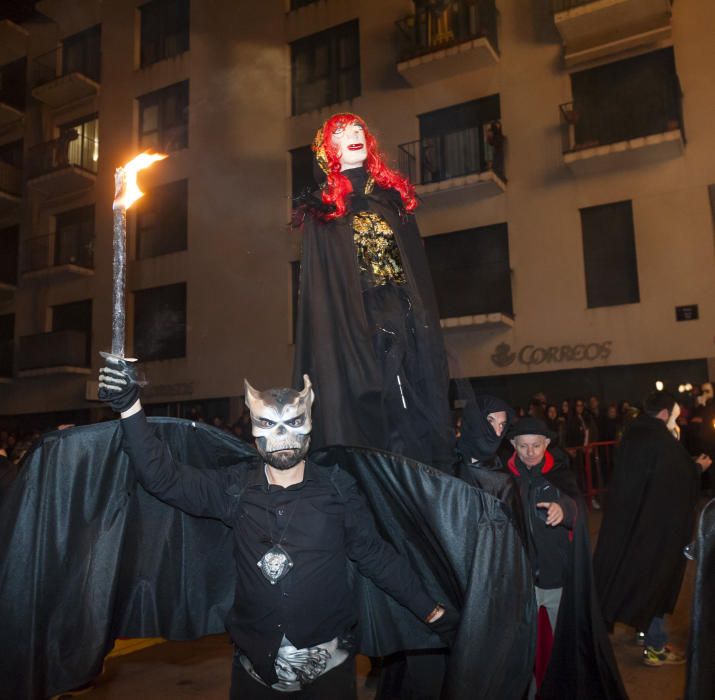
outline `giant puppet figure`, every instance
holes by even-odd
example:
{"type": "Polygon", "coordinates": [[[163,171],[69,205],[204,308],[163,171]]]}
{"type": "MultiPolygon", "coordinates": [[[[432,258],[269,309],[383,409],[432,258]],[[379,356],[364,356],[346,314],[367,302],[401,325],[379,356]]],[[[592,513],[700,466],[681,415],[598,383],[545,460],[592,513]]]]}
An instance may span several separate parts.
{"type": "Polygon", "coordinates": [[[314,139],[312,151],[324,179],[319,193],[304,196],[297,211],[303,222],[303,244],[293,385],[298,385],[306,372],[313,379],[317,394],[315,444],[357,445],[385,449],[447,470],[453,461],[453,436],[448,403],[448,370],[429,269],[413,213],[417,205],[414,189],[407,179],[388,167],[364,121],[354,114],[336,114],[325,122],[314,139]]]}

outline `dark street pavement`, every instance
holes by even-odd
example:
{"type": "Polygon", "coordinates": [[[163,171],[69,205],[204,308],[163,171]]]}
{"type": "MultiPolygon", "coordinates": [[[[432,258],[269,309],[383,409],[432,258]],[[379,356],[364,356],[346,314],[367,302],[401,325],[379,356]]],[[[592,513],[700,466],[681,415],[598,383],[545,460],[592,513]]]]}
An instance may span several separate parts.
{"type": "MultiPolygon", "coordinates": [[[[189,642],[165,642],[134,653],[108,659],[104,673],[93,690],[84,696],[89,700],[180,700],[184,698],[207,700],[226,700],[228,694],[232,648],[224,634],[189,642]]],[[[619,625],[612,636],[613,646],[628,693],[632,700],[677,700],[683,697],[685,666],[646,667],[641,662],[642,649],[635,644],[632,630],[619,625]]],[[[673,644],[684,649],[687,642],[690,603],[693,585],[694,563],[689,561],[685,579],[674,615],[666,620],[673,644]]],[[[372,700],[375,691],[365,688],[365,677],[369,667],[366,658],[358,657],[358,686],[360,690],[359,700],[372,700]]],[[[600,515],[596,513],[589,518],[593,538],[600,522],[600,515]]]]}

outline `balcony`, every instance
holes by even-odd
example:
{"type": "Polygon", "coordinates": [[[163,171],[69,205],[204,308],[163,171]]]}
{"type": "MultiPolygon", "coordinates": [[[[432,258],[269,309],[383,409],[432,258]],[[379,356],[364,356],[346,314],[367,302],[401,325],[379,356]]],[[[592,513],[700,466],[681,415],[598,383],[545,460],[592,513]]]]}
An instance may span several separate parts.
{"type": "Polygon", "coordinates": [[[418,8],[416,13],[398,21],[397,25],[402,43],[400,60],[396,68],[412,86],[419,86],[496,64],[499,60],[497,30],[497,11],[493,0],[458,0],[448,3],[442,10],[426,7],[418,8]]]}
{"type": "Polygon", "coordinates": [[[69,330],[63,330],[20,337],[17,358],[17,373],[18,377],[38,376],[48,374],[91,374],[89,335],[85,331],[69,330]]]}
{"type": "Polygon", "coordinates": [[[74,230],[67,230],[51,235],[33,237],[22,242],[22,280],[40,280],[63,281],[94,275],[94,237],[74,230]]]}
{"type": "Polygon", "coordinates": [[[7,383],[12,380],[14,364],[14,341],[11,339],[2,339],[0,342],[0,383],[7,383]]]}
{"type": "Polygon", "coordinates": [[[63,48],[58,48],[35,59],[34,65],[37,76],[37,83],[32,92],[33,97],[52,108],[59,108],[80,100],[99,95],[100,89],[100,54],[87,56],[84,60],[76,61],[67,61],[67,54],[63,55],[63,48]]]}
{"type": "Polygon", "coordinates": [[[75,130],[69,130],[57,139],[33,147],[28,154],[29,177],[28,186],[47,197],[55,197],[75,193],[92,187],[96,180],[99,144],[97,140],[82,136],[75,130]]]}
{"type": "Polygon", "coordinates": [[[0,217],[15,212],[19,209],[21,203],[22,183],[22,171],[18,168],[8,163],[0,161],[0,217]]]}
{"type": "Polygon", "coordinates": [[[489,136],[489,126],[477,127],[445,133],[402,144],[398,147],[399,167],[415,186],[418,196],[425,197],[463,190],[470,190],[470,194],[478,198],[503,193],[507,187],[504,169],[503,139],[500,130],[497,138],[489,136]]]}
{"type": "Polygon", "coordinates": [[[23,120],[26,106],[26,74],[27,62],[25,57],[0,67],[0,129],[19,123],[23,120]]]}
{"type": "Polygon", "coordinates": [[[560,114],[564,163],[576,174],[588,174],[610,169],[648,163],[682,155],[685,139],[680,100],[678,95],[676,108],[668,109],[662,105],[657,108],[651,108],[641,103],[631,105],[610,103],[606,99],[599,103],[594,102],[589,106],[573,102],[562,104],[559,109],[560,114]]]}
{"type": "Polygon", "coordinates": [[[671,37],[671,0],[552,0],[552,10],[556,26],[562,38],[566,65],[570,66],[594,60],[639,46],[654,43],[671,37]]]}

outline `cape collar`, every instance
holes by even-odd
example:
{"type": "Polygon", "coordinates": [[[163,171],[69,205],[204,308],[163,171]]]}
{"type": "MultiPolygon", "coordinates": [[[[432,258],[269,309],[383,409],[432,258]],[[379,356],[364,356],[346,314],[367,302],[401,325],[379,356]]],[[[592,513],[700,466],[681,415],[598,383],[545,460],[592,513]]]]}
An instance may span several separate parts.
{"type": "MultiPolygon", "coordinates": [[[[541,474],[546,474],[554,467],[555,463],[553,455],[547,450],[545,453],[543,465],[541,469],[541,474]]],[[[516,465],[516,453],[515,451],[507,463],[509,470],[517,477],[521,476],[518,468],[516,465]]]]}

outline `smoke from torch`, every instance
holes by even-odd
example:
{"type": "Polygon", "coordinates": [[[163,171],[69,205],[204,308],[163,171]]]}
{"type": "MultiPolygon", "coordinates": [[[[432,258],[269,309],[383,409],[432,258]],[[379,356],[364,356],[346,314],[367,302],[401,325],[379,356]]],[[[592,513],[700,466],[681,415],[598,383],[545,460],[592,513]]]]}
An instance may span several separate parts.
{"type": "Polygon", "coordinates": [[[126,283],[126,211],[144,194],[139,188],[137,182],[138,172],[149,167],[155,162],[167,158],[167,154],[158,154],[142,153],[123,166],[118,167],[115,172],[115,196],[113,204],[113,280],[112,333],[112,347],[111,354],[119,358],[124,358],[126,323],[125,289],[126,283]]]}

